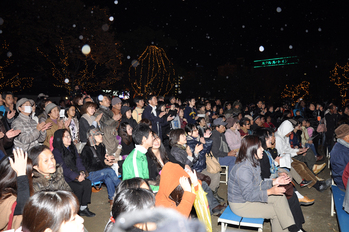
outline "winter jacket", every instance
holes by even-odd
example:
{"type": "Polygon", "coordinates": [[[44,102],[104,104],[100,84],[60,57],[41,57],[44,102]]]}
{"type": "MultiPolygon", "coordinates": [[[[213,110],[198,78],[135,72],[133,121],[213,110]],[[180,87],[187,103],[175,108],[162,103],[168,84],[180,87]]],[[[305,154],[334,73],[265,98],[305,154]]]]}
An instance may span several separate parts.
{"type": "Polygon", "coordinates": [[[103,114],[100,120],[101,127],[106,126],[111,126],[115,128],[117,128],[119,126],[119,122],[114,120],[113,118],[114,114],[110,109],[104,106],[100,105],[100,106],[97,111],[96,111],[94,116],[96,117],[102,113],[104,113],[103,114]]]}
{"type": "MultiPolygon", "coordinates": [[[[143,179],[149,179],[149,175],[147,157],[146,158],[147,149],[146,149],[140,145],[136,145],[134,150],[129,154],[122,165],[122,179],[124,180],[131,179],[135,177],[139,177],[143,179]]],[[[158,190],[158,186],[152,186],[151,184],[151,188],[154,192],[158,190]]]]}
{"type": "Polygon", "coordinates": [[[286,137],[286,135],[294,130],[293,126],[291,122],[287,120],[285,120],[280,126],[275,134],[275,145],[277,150],[280,155],[281,159],[280,160],[280,167],[286,167],[290,169],[291,167],[291,161],[292,163],[291,157],[292,157],[296,156],[299,149],[295,149],[291,148],[289,140],[289,137],[286,137]]]}
{"type": "Polygon", "coordinates": [[[196,124],[196,119],[195,119],[197,115],[197,110],[194,108],[188,107],[190,106],[186,106],[184,112],[184,118],[186,118],[188,123],[195,124],[196,124]]]}
{"type": "MultiPolygon", "coordinates": [[[[216,130],[213,130],[210,138],[212,141],[212,146],[211,150],[213,154],[216,158],[220,157],[224,157],[228,155],[228,152],[225,152],[220,149],[222,141],[226,143],[227,143],[226,139],[224,134],[222,134],[216,130]]],[[[228,147],[229,149],[229,146],[228,147]]]]}
{"type": "Polygon", "coordinates": [[[153,109],[149,104],[144,110],[142,115],[142,119],[147,119],[151,121],[152,125],[152,130],[160,137],[158,138],[162,138],[162,126],[165,122],[165,120],[167,120],[164,116],[161,118],[154,114],[153,109]]]}
{"type": "Polygon", "coordinates": [[[144,108],[138,108],[136,107],[132,112],[132,116],[135,121],[136,119],[137,124],[138,123],[141,121],[143,112],[144,110],[144,108]]]}
{"type": "Polygon", "coordinates": [[[106,147],[101,144],[97,145],[93,147],[86,145],[83,149],[80,156],[82,161],[82,163],[88,172],[92,172],[101,170],[105,168],[109,168],[109,166],[105,164],[104,160],[105,160],[106,149],[104,148],[106,147]],[[97,156],[96,158],[92,150],[92,149],[94,150],[97,156]]]}
{"type": "Polygon", "coordinates": [[[61,165],[63,169],[64,179],[65,177],[66,182],[70,182],[74,180],[80,175],[79,171],[84,171],[86,170],[82,163],[81,159],[76,150],[75,153],[76,154],[77,154],[75,158],[76,158],[75,164],[77,169],[79,172],[75,172],[68,167],[67,164],[65,164],[63,157],[60,151],[56,148],[51,152],[53,153],[57,163],[61,165]]]}
{"type": "Polygon", "coordinates": [[[246,159],[241,162],[236,164],[230,172],[228,180],[228,201],[234,203],[259,202],[268,203],[268,197],[267,190],[272,187],[272,180],[261,180],[261,171],[260,166],[253,167],[252,163],[246,159]]]}
{"type": "Polygon", "coordinates": [[[36,129],[37,125],[37,123],[30,117],[20,113],[18,117],[12,122],[12,129],[16,130],[20,130],[22,132],[17,136],[15,137],[14,142],[14,146],[17,147],[21,148],[25,151],[29,150],[40,143],[44,142],[44,141],[46,137],[46,131],[43,132],[36,129]]]}
{"type": "Polygon", "coordinates": [[[62,167],[58,164],[56,167],[56,172],[52,174],[50,174],[50,179],[48,179],[43,175],[34,169],[33,170],[33,181],[32,179],[34,192],[38,192],[44,190],[63,190],[72,191],[70,187],[66,181],[65,180],[62,167]]]}
{"type": "Polygon", "coordinates": [[[192,167],[193,163],[195,163],[197,159],[198,154],[194,154],[193,152],[193,156],[189,156],[186,151],[186,148],[177,144],[173,146],[171,150],[171,155],[178,161],[184,165],[188,165],[188,166],[192,167]]]}
{"type": "Polygon", "coordinates": [[[46,137],[44,142],[44,146],[45,145],[50,148],[50,143],[51,137],[53,137],[55,132],[60,129],[65,129],[65,126],[63,122],[63,128],[60,128],[58,124],[59,121],[61,121],[61,119],[57,119],[57,123],[56,123],[50,118],[49,117],[46,121],[46,123],[52,123],[52,125],[50,129],[46,130],[46,137]]]}
{"type": "Polygon", "coordinates": [[[235,150],[240,148],[241,144],[241,136],[238,130],[232,131],[231,129],[227,129],[224,135],[225,135],[226,140],[228,145],[230,149],[231,150],[235,150]]]}
{"type": "Polygon", "coordinates": [[[85,118],[91,117],[87,114],[85,114],[80,118],[79,125],[79,129],[80,141],[86,143],[87,143],[88,140],[87,135],[88,131],[91,129],[97,128],[97,123],[98,122],[94,121],[95,117],[93,116],[93,121],[91,125],[89,123],[87,119],[85,118]]]}
{"type": "Polygon", "coordinates": [[[348,143],[341,139],[338,139],[336,143],[331,151],[331,155],[330,160],[332,172],[332,176],[335,182],[339,188],[344,189],[345,189],[342,178],[344,170],[346,166],[349,162],[349,143],[348,143]]]}
{"type": "Polygon", "coordinates": [[[0,149],[4,154],[5,156],[6,152],[5,148],[10,148],[13,144],[13,142],[14,138],[8,138],[6,135],[6,130],[4,126],[2,121],[0,119],[0,132],[4,133],[4,135],[1,139],[0,137],[0,149]]]}
{"type": "Polygon", "coordinates": [[[176,203],[170,199],[170,195],[175,188],[179,185],[179,181],[180,177],[184,176],[189,178],[189,176],[180,165],[169,162],[167,162],[164,166],[161,173],[160,180],[159,190],[156,196],[156,200],[155,204],[157,208],[159,206],[167,208],[171,208],[176,210],[180,213],[186,217],[189,217],[190,212],[192,208],[196,195],[190,192],[184,191],[181,202],[176,207],[176,203]]]}
{"type": "Polygon", "coordinates": [[[129,123],[132,128],[134,129],[137,125],[137,124],[136,120],[132,118],[132,117],[128,119],[125,115],[123,115],[120,124],[124,122],[125,122],[129,123]]]}
{"type": "MultiPolygon", "coordinates": [[[[210,152],[211,150],[212,144],[212,140],[210,139],[205,139],[205,144],[203,144],[203,150],[200,151],[197,159],[195,163],[193,164],[192,169],[196,170],[198,172],[202,172],[206,167],[206,154],[210,152]]],[[[200,144],[199,138],[194,138],[190,136],[187,136],[187,146],[189,146],[193,154],[195,149],[196,144],[200,144]]]]}

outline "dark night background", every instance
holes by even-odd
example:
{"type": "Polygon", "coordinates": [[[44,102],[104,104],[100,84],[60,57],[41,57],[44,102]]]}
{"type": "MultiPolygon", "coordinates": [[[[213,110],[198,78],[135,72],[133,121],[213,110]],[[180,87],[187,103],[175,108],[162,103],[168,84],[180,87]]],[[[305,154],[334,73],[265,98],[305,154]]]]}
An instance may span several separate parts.
{"type": "MultiPolygon", "coordinates": [[[[343,67],[348,61],[348,3],[328,1],[195,1],[189,0],[157,1],[131,0],[69,1],[17,0],[15,1],[1,1],[0,6],[0,17],[5,21],[0,27],[0,42],[6,41],[12,54],[13,63],[6,73],[10,76],[19,71],[23,75],[34,77],[34,84],[32,88],[23,90],[22,93],[32,93],[45,92],[51,94],[64,94],[65,90],[52,87],[53,79],[50,75],[50,64],[34,49],[41,46],[46,54],[55,53],[53,48],[61,36],[66,38],[73,54],[89,41],[79,41],[78,37],[86,27],[102,27],[103,23],[109,23],[108,33],[118,42],[122,65],[117,67],[119,79],[111,88],[120,90],[129,88],[130,84],[127,77],[127,72],[132,60],[137,59],[148,45],[155,45],[164,49],[168,57],[173,63],[177,76],[184,76],[181,84],[182,98],[190,95],[234,100],[239,98],[245,103],[261,99],[271,102],[279,102],[281,93],[286,85],[296,85],[305,80],[310,82],[310,90],[307,99],[314,101],[333,99],[340,100],[338,88],[329,80],[330,72],[337,63],[343,67]],[[273,58],[286,56],[298,56],[299,64],[293,65],[253,69],[253,60],[273,58]],[[79,12],[88,11],[92,6],[97,6],[101,9],[106,9],[106,15],[115,17],[112,22],[101,18],[89,18],[88,13],[83,16],[79,12]],[[264,52],[259,51],[260,46],[264,46],[264,52]]],[[[104,32],[95,31],[89,34],[100,33],[102,38],[104,32]]],[[[1,60],[7,57],[1,54],[1,60]]]]}

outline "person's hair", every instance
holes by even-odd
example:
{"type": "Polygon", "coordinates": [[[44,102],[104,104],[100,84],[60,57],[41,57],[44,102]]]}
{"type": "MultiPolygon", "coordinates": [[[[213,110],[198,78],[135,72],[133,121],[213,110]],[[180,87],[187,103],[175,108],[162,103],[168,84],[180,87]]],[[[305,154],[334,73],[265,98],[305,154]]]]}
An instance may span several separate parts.
{"type": "Polygon", "coordinates": [[[149,136],[152,131],[148,125],[147,124],[139,123],[134,129],[132,134],[132,138],[135,144],[137,145],[141,145],[142,143],[143,137],[147,138],[147,140],[149,136]]]}
{"type": "Polygon", "coordinates": [[[133,178],[121,181],[117,187],[115,191],[115,195],[116,195],[121,192],[121,191],[125,189],[129,189],[131,188],[136,189],[141,188],[141,186],[144,182],[147,185],[151,192],[151,189],[149,184],[146,180],[139,177],[135,177],[133,178]]]}
{"type": "Polygon", "coordinates": [[[175,130],[171,130],[169,134],[169,142],[170,146],[174,146],[179,141],[180,135],[184,134],[185,136],[185,131],[182,129],[173,129],[175,130]]]}
{"type": "MultiPolygon", "coordinates": [[[[113,205],[112,210],[112,216],[115,220],[121,213],[128,212],[132,212],[145,209],[150,209],[154,207],[155,207],[155,199],[154,195],[151,191],[144,189],[140,188],[134,189],[136,188],[133,188],[129,189],[125,189],[120,192],[115,196],[113,205]]],[[[111,231],[113,224],[112,222],[109,222],[106,227],[104,231],[105,232],[111,231]]]]}
{"type": "Polygon", "coordinates": [[[151,99],[152,100],[153,97],[156,97],[156,95],[148,95],[147,100],[148,103],[151,99]]]}
{"type": "Polygon", "coordinates": [[[201,120],[205,120],[205,118],[203,117],[199,117],[196,122],[197,122],[198,126],[199,124],[201,121],[201,120]]]}
{"type": "MultiPolygon", "coordinates": [[[[68,119],[68,112],[71,107],[74,107],[76,110],[76,106],[72,105],[71,105],[65,108],[65,115],[68,119]]],[[[76,118],[76,115],[75,116],[76,118]]]]}
{"type": "Polygon", "coordinates": [[[75,96],[74,97],[72,101],[72,103],[74,106],[78,106],[79,105],[78,102],[81,101],[79,100],[83,98],[83,95],[82,94],[78,94],[75,96]]]}
{"type": "Polygon", "coordinates": [[[247,160],[251,163],[253,167],[255,167],[259,165],[259,162],[255,155],[257,154],[257,151],[260,146],[261,146],[261,142],[258,137],[259,136],[253,135],[248,135],[244,137],[241,142],[241,146],[236,159],[236,164],[241,162],[245,160],[247,160]]]}
{"type": "Polygon", "coordinates": [[[144,124],[148,125],[148,127],[152,126],[152,122],[148,119],[144,118],[145,119],[141,119],[139,123],[140,125],[141,123],[144,124]]]}
{"type": "Polygon", "coordinates": [[[189,106],[189,102],[193,99],[195,100],[195,97],[188,97],[186,100],[188,103],[189,106]]]}
{"type": "Polygon", "coordinates": [[[249,123],[250,121],[251,120],[246,117],[242,118],[239,122],[240,126],[246,125],[248,121],[249,123]]]}
{"type": "Polygon", "coordinates": [[[70,192],[61,190],[57,190],[55,191],[41,191],[34,194],[28,201],[24,207],[23,212],[23,219],[22,224],[23,232],[44,232],[48,227],[54,232],[59,232],[62,223],[69,221],[73,215],[77,214],[79,209],[79,202],[76,196],[70,192]]]}
{"type": "Polygon", "coordinates": [[[143,100],[143,97],[139,96],[136,96],[133,100],[133,101],[136,105],[139,101],[143,100]]]}
{"type": "Polygon", "coordinates": [[[188,135],[188,133],[193,133],[194,130],[198,128],[197,127],[195,124],[193,124],[190,123],[186,125],[185,127],[185,131],[188,135]]]}
{"type": "MultiPolygon", "coordinates": [[[[163,164],[166,164],[169,160],[167,153],[167,151],[160,138],[160,148],[159,146],[160,157],[163,162],[163,164]]],[[[154,148],[150,147],[147,152],[146,155],[154,161],[157,165],[157,166],[158,171],[160,171],[162,168],[157,158],[153,152],[152,149],[154,148]]],[[[159,138],[159,136],[155,133],[153,134],[155,138],[159,138]]]]}
{"type": "Polygon", "coordinates": [[[5,91],[2,93],[2,97],[4,101],[7,95],[12,95],[12,97],[14,97],[13,93],[10,91],[5,91]]]}
{"type": "Polygon", "coordinates": [[[103,101],[104,97],[110,98],[109,95],[106,94],[102,94],[98,96],[97,99],[99,104],[103,101]],[[102,98],[98,97],[101,96],[102,96],[102,98]]]}
{"type": "Polygon", "coordinates": [[[261,146],[266,150],[268,148],[266,144],[266,140],[271,137],[273,133],[271,129],[267,128],[259,128],[255,131],[254,135],[258,136],[261,143],[261,146]]]}
{"type": "Polygon", "coordinates": [[[127,145],[131,144],[132,142],[132,136],[130,135],[128,135],[127,130],[127,125],[128,125],[132,126],[127,122],[122,122],[124,123],[121,123],[119,128],[118,129],[118,133],[120,137],[121,137],[123,142],[127,145]]]}
{"type": "Polygon", "coordinates": [[[165,111],[166,109],[166,104],[164,102],[160,102],[159,104],[158,102],[157,109],[159,111],[161,111],[161,109],[164,105],[165,107],[165,111]]]}
{"type": "Polygon", "coordinates": [[[98,108],[97,104],[93,102],[87,102],[85,103],[84,103],[83,107],[82,105],[80,112],[81,110],[81,115],[85,114],[86,112],[87,114],[87,109],[90,107],[92,107],[96,109],[98,108]]]}
{"type": "Polygon", "coordinates": [[[38,158],[39,156],[45,149],[50,150],[47,146],[43,145],[39,145],[32,147],[28,152],[28,158],[31,159],[32,163],[33,167],[34,166],[38,165],[38,158]]]}
{"type": "MultiPolygon", "coordinates": [[[[177,207],[181,202],[184,192],[184,191],[181,185],[180,184],[170,193],[169,198],[175,202],[176,204],[177,207]]],[[[188,180],[191,186],[191,181],[189,177],[188,180]]]]}
{"type": "MultiPolygon", "coordinates": [[[[5,156],[0,162],[0,203],[12,195],[17,196],[17,188],[18,190],[17,181],[17,174],[12,168],[10,164],[9,157],[11,157],[14,161],[15,162],[13,154],[9,156],[5,156]]],[[[27,161],[26,172],[27,178],[28,176],[29,184],[30,194],[33,194],[32,181],[32,162],[28,157],[27,161]]]]}

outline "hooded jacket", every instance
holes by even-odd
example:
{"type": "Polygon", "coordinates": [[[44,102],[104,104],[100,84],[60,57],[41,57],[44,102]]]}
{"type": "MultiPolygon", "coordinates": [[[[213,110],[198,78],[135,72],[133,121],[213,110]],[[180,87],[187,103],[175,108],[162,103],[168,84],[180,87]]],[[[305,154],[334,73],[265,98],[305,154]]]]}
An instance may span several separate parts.
{"type": "Polygon", "coordinates": [[[172,200],[169,197],[173,190],[180,184],[179,179],[184,176],[189,178],[189,176],[180,165],[169,162],[167,162],[164,166],[161,172],[160,181],[160,186],[159,191],[156,196],[156,200],[155,205],[158,206],[162,206],[168,208],[173,208],[186,217],[189,217],[190,212],[192,208],[196,195],[193,193],[185,191],[182,197],[182,199],[178,206],[176,206],[176,203],[172,200]]]}
{"type": "Polygon", "coordinates": [[[286,167],[290,169],[292,161],[291,158],[292,157],[296,156],[299,149],[295,149],[291,148],[289,141],[289,137],[286,137],[287,134],[294,130],[293,126],[291,122],[287,120],[285,120],[279,127],[276,133],[275,134],[275,145],[278,152],[281,158],[280,161],[280,167],[286,167]]]}

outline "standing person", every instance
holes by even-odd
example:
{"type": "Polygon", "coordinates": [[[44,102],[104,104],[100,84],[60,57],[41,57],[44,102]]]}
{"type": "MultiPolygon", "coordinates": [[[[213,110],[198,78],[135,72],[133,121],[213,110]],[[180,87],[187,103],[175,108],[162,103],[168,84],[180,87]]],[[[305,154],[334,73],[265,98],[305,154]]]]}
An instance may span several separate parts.
{"type": "Polygon", "coordinates": [[[93,102],[86,102],[82,108],[81,110],[82,116],[80,119],[79,124],[79,131],[80,139],[82,143],[86,144],[88,140],[87,135],[88,131],[91,129],[98,128],[98,124],[101,119],[103,115],[103,113],[99,114],[96,118],[95,116],[95,112],[97,107],[97,104],[93,102]]]}
{"type": "MultiPolygon", "coordinates": [[[[66,109],[65,110],[65,117],[63,120],[64,122],[68,120],[70,120],[69,128],[71,136],[75,146],[77,147],[78,151],[79,155],[82,149],[80,145],[80,139],[79,126],[79,122],[77,117],[76,116],[76,110],[75,112],[76,107],[75,106],[71,106],[66,109]]],[[[79,112],[81,112],[80,109],[79,112]]],[[[80,116],[81,118],[81,115],[80,116]]]]}
{"type": "Polygon", "coordinates": [[[129,123],[129,125],[133,128],[135,128],[137,124],[136,120],[132,118],[132,112],[131,114],[132,110],[131,112],[132,109],[128,106],[122,106],[121,111],[122,116],[121,123],[125,122],[129,123]]]}
{"type": "Polygon", "coordinates": [[[15,108],[14,97],[12,92],[6,91],[2,93],[2,98],[4,103],[5,111],[6,112],[4,115],[3,120],[4,118],[3,122],[7,131],[10,127],[11,129],[11,125],[15,118],[16,113],[15,108]]]}
{"type": "Polygon", "coordinates": [[[263,148],[261,147],[261,143],[257,136],[252,136],[248,135],[242,140],[242,144],[237,157],[236,164],[231,171],[228,186],[228,199],[231,210],[236,214],[243,217],[262,218],[272,219],[271,220],[272,231],[278,232],[285,231],[289,231],[295,223],[286,198],[283,194],[286,191],[284,187],[279,187],[279,185],[284,185],[291,182],[290,178],[284,175],[275,179],[263,180],[261,178],[261,171],[259,161],[263,155],[263,148]]]}
{"type": "Polygon", "coordinates": [[[112,107],[112,111],[114,114],[115,115],[123,114],[121,112],[122,104],[122,100],[118,97],[114,97],[111,102],[112,107]]]}
{"type": "Polygon", "coordinates": [[[23,212],[23,220],[22,227],[23,231],[28,232],[47,232],[70,231],[84,231],[84,224],[83,226],[84,219],[78,215],[79,206],[78,199],[74,195],[69,192],[59,190],[61,191],[47,191],[39,192],[33,195],[29,200],[25,206],[23,212]]]}
{"type": "MultiPolygon", "coordinates": [[[[102,128],[105,126],[110,126],[114,128],[117,128],[119,125],[119,121],[121,118],[121,114],[114,114],[109,108],[111,104],[111,102],[108,96],[104,95],[105,96],[100,95],[98,98],[100,106],[99,107],[94,116],[97,118],[98,116],[102,114],[102,116],[100,120],[100,127],[102,128]]],[[[121,104],[121,99],[120,101],[120,106],[121,104]]]]}
{"type": "Polygon", "coordinates": [[[1,160],[0,165],[0,231],[6,230],[15,229],[19,228],[22,221],[22,214],[23,208],[26,202],[29,198],[33,191],[31,182],[32,176],[32,164],[30,159],[27,159],[27,153],[20,149],[14,149],[14,156],[7,157],[1,160]],[[12,221],[9,222],[11,213],[13,216],[12,221]],[[13,205],[16,208],[12,209],[13,205]]]}
{"type": "Polygon", "coordinates": [[[64,129],[60,129],[55,132],[53,141],[53,145],[54,149],[53,152],[55,160],[63,167],[63,173],[66,181],[69,185],[75,194],[78,198],[80,203],[80,208],[79,215],[82,216],[92,217],[96,215],[88,209],[88,205],[91,201],[91,181],[85,178],[87,174],[88,174],[74,145],[68,130],[64,129]]]}
{"type": "Polygon", "coordinates": [[[18,111],[20,112],[18,117],[13,121],[12,125],[12,129],[16,131],[22,132],[14,139],[14,143],[15,147],[21,148],[25,151],[29,151],[33,147],[40,143],[44,142],[47,136],[47,132],[46,131],[50,129],[53,123],[47,122],[36,123],[30,116],[32,112],[31,104],[29,99],[23,98],[18,101],[16,106],[18,111]]]}
{"type": "Polygon", "coordinates": [[[168,122],[174,119],[174,116],[170,116],[170,115],[166,118],[164,118],[164,116],[166,113],[167,112],[163,112],[159,114],[158,115],[156,111],[158,103],[156,96],[152,95],[148,96],[148,105],[144,110],[142,115],[142,119],[146,119],[150,120],[152,124],[152,128],[155,133],[159,135],[160,138],[162,138],[162,126],[168,122]]]}
{"type": "Polygon", "coordinates": [[[45,108],[45,110],[46,114],[50,117],[46,120],[46,124],[49,124],[49,122],[52,126],[48,129],[46,131],[46,137],[44,143],[45,146],[50,147],[53,151],[52,142],[53,141],[52,139],[54,135],[55,132],[60,129],[64,129],[69,127],[70,123],[71,120],[69,118],[67,121],[63,122],[64,121],[59,118],[59,113],[60,109],[59,108],[56,104],[52,103],[49,103],[45,108]]]}
{"type": "Polygon", "coordinates": [[[186,118],[188,123],[195,124],[197,119],[198,119],[197,112],[198,111],[194,108],[195,106],[195,102],[196,104],[195,98],[188,98],[188,104],[185,108],[184,113],[184,118],[186,118]]]}
{"type": "Polygon", "coordinates": [[[227,120],[227,124],[228,123],[226,127],[227,129],[224,135],[225,135],[227,143],[230,149],[230,150],[234,150],[237,153],[239,151],[241,144],[241,136],[239,131],[240,127],[239,120],[236,118],[228,118],[227,120]]]}
{"type": "Polygon", "coordinates": [[[331,103],[328,108],[328,109],[325,114],[325,122],[327,131],[325,133],[326,137],[325,142],[326,142],[325,146],[328,148],[328,152],[331,152],[332,148],[334,145],[334,137],[335,133],[334,132],[337,126],[338,119],[337,108],[333,103],[331,103]]]}
{"type": "Polygon", "coordinates": [[[221,165],[227,165],[229,169],[229,173],[230,172],[235,164],[236,157],[236,152],[232,150],[230,150],[225,137],[224,132],[226,131],[226,127],[224,127],[228,124],[221,119],[223,118],[218,118],[213,121],[213,127],[214,129],[210,138],[212,141],[212,148],[211,150],[213,154],[217,159],[221,165]]]}
{"type": "Polygon", "coordinates": [[[106,184],[108,193],[108,199],[111,207],[113,203],[113,197],[115,193],[115,189],[121,181],[119,180],[117,175],[111,167],[113,165],[114,161],[110,158],[106,152],[106,148],[103,144],[103,138],[102,133],[97,128],[89,130],[88,135],[89,141],[81,152],[81,156],[82,162],[88,173],[87,179],[88,179],[92,182],[102,181],[106,184]]]}
{"type": "Polygon", "coordinates": [[[135,109],[132,111],[132,115],[133,119],[135,119],[138,124],[142,118],[142,115],[144,110],[143,106],[144,108],[144,99],[142,97],[138,96],[136,96],[133,100],[136,105],[135,109]]]}

